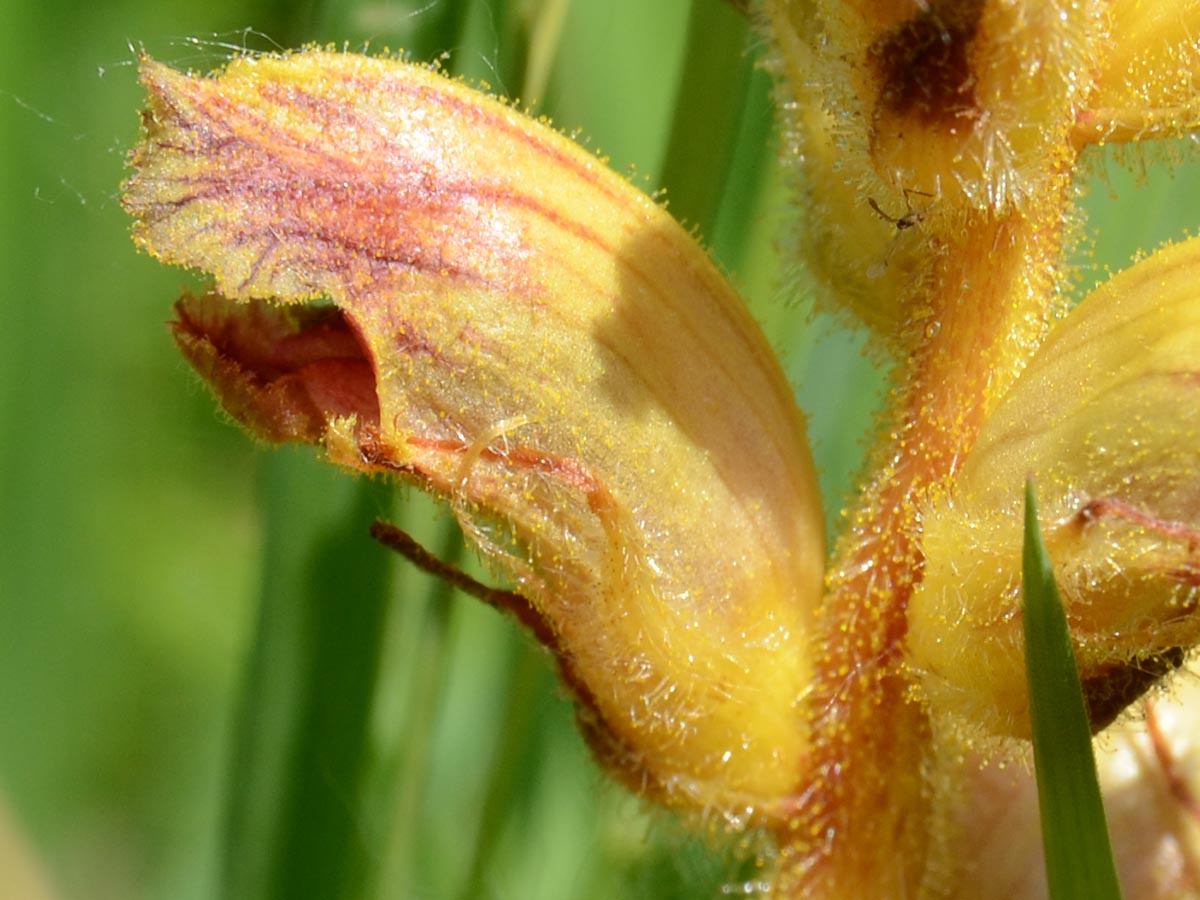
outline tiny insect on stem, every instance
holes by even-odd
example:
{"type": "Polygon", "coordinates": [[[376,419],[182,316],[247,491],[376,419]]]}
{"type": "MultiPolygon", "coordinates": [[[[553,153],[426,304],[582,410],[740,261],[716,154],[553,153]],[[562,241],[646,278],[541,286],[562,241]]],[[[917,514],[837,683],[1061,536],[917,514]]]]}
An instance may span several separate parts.
{"type": "Polygon", "coordinates": [[[927,192],[905,188],[903,192],[906,208],[905,213],[899,216],[893,216],[882,209],[878,202],[872,197],[867,197],[868,204],[876,214],[886,221],[894,225],[898,231],[903,231],[918,225],[923,219],[932,202],[917,209],[913,208],[910,198],[914,195],[933,199],[934,195],[927,192]]]}

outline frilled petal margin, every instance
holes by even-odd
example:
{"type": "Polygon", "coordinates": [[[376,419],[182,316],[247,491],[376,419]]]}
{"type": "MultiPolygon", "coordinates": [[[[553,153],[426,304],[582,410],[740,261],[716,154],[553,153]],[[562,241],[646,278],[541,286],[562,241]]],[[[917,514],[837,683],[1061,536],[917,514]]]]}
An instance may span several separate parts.
{"type": "Polygon", "coordinates": [[[924,513],[925,578],[911,602],[908,652],[931,699],[996,733],[1027,735],[1028,719],[1018,598],[1021,536],[1020,484],[1032,472],[1042,499],[1042,523],[1069,618],[1094,725],[1101,728],[1159,677],[1179,666],[1200,633],[1200,238],[1164,249],[1118,275],[1090,295],[1051,335],[983,428],[949,494],[924,513]]]}
{"type": "Polygon", "coordinates": [[[394,473],[447,501],[494,570],[530,600],[580,701],[585,728],[600,757],[631,785],[675,805],[765,814],[802,780],[808,739],[799,703],[811,676],[806,637],[822,579],[823,526],[804,424],[769,346],[739,300],[692,239],[653,202],[553,130],[426,68],[391,60],[312,50],[279,57],[239,58],[213,77],[190,77],[146,59],[141,72],[150,99],[125,196],[139,245],[163,260],[212,273],[217,291],[180,302],[175,330],[180,346],[232,415],[264,440],[321,443],[334,461],[353,470],[394,473]]]}

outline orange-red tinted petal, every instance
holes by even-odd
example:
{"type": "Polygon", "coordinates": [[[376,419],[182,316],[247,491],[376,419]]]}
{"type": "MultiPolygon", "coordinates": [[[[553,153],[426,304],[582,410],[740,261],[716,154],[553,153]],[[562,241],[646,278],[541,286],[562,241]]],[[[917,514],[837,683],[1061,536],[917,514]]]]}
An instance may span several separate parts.
{"type": "Polygon", "coordinates": [[[796,784],[808,744],[799,702],[810,678],[806,633],[822,579],[823,527],[803,421],[766,341],[736,296],[689,235],[647,197],[554,131],[425,67],[340,53],[308,51],[287,56],[237,59],[212,78],[189,77],[147,60],[141,73],[151,98],[125,197],[139,243],[159,258],[212,273],[218,293],[183,302],[175,329],[184,350],[232,413],[263,438],[320,442],[335,461],[355,469],[394,472],[447,500],[490,564],[531,602],[548,625],[582,698],[594,746],[624,779],[673,803],[739,812],[769,806],[796,784]],[[333,305],[279,307],[321,297],[333,305]]]}

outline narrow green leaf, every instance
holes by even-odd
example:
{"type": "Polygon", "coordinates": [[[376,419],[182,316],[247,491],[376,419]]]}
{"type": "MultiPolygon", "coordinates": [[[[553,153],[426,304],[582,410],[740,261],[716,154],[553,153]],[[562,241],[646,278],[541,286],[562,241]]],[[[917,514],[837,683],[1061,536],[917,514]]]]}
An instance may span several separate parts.
{"type": "Polygon", "coordinates": [[[1086,710],[1067,622],[1039,526],[1035,489],[1032,480],[1027,481],[1023,569],[1024,612],[1023,617],[1027,675],[1029,687],[1034,752],[1048,883],[1052,900],[1119,900],[1121,895],[1103,809],[1086,710]]]}
{"type": "MultiPolygon", "coordinates": [[[[382,785],[395,785],[395,792],[379,791],[380,818],[388,824],[388,833],[381,846],[382,861],[372,896],[382,898],[402,896],[413,884],[422,883],[450,851],[443,847],[438,854],[428,852],[427,839],[431,811],[440,809],[432,774],[435,731],[444,706],[448,705],[448,688],[453,660],[452,618],[455,602],[455,590],[449,585],[403,564],[398,574],[397,603],[409,614],[394,628],[405,632],[403,645],[390,648],[392,656],[402,653],[409,658],[402,670],[405,680],[384,688],[386,704],[395,704],[397,694],[404,696],[408,706],[393,740],[387,746],[378,777],[382,785]]],[[[434,544],[438,558],[458,566],[464,555],[464,540],[454,520],[433,527],[438,536],[434,544]]],[[[424,509],[410,498],[391,521],[401,527],[414,527],[424,509]]]]}
{"type": "Polygon", "coordinates": [[[685,223],[711,232],[718,212],[733,159],[754,62],[748,51],[749,29],[744,17],[725,4],[701,0],[692,3],[687,32],[687,43],[671,131],[661,178],[672,214],[685,223]]]}
{"type": "Polygon", "coordinates": [[[540,705],[548,672],[544,653],[526,643],[512,647],[514,658],[508,662],[506,708],[503,715],[504,729],[494,750],[479,819],[479,827],[474,836],[470,866],[465,884],[459,896],[463,900],[488,896],[489,873],[500,865],[501,839],[504,822],[514,805],[524,801],[532,789],[527,761],[536,757],[537,745],[544,736],[538,725],[540,705]]]}
{"type": "Polygon", "coordinates": [[[236,729],[225,840],[223,897],[262,900],[315,896],[348,900],[361,896],[375,859],[370,835],[363,834],[365,780],[369,759],[368,733],[389,589],[390,554],[367,537],[371,520],[387,510],[391,489],[386,485],[340,479],[305,448],[284,448],[265,461],[264,491],[266,530],[260,611],[236,729]]]}

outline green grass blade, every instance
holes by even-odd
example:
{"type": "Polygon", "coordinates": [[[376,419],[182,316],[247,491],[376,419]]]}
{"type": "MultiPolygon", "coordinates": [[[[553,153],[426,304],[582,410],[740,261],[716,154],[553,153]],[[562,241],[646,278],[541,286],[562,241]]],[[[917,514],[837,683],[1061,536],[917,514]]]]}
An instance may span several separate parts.
{"type": "Polygon", "coordinates": [[[266,537],[259,618],[244,689],[229,780],[223,897],[267,900],[306,896],[357,898],[368,880],[373,848],[364,832],[369,726],[389,591],[390,554],[366,536],[371,519],[387,510],[388,486],[340,479],[307,448],[285,448],[264,462],[266,537]]]}
{"type": "Polygon", "coordinates": [[[546,658],[540,651],[527,644],[514,646],[506,683],[506,707],[502,718],[504,728],[494,749],[479,819],[480,827],[474,837],[470,868],[459,900],[471,900],[488,895],[490,871],[498,867],[503,849],[500,839],[505,818],[511,809],[531,792],[528,760],[536,758],[539,739],[543,737],[539,724],[539,705],[544,695],[544,686],[547,676],[546,658]]]}
{"type": "Polygon", "coordinates": [[[745,18],[724,3],[693,2],[687,28],[687,41],[669,142],[665,153],[661,179],[672,214],[683,222],[710,232],[720,207],[734,153],[754,60],[748,52],[749,29],[745,18]]]}
{"type": "MultiPolygon", "coordinates": [[[[379,790],[380,817],[387,833],[380,846],[382,861],[373,897],[394,897],[408,886],[422,881],[430,862],[422,839],[431,809],[438,809],[438,800],[432,794],[433,744],[439,717],[446,699],[453,661],[452,619],[456,597],[453,588],[402,563],[397,580],[397,605],[401,621],[392,629],[404,632],[390,651],[393,656],[404,653],[406,665],[401,667],[401,684],[382,685],[381,704],[392,707],[401,695],[406,701],[400,723],[383,730],[394,733],[383,754],[378,780],[386,788],[394,785],[394,791],[379,790]]],[[[464,541],[455,521],[445,521],[429,528],[438,535],[433,542],[438,558],[457,565],[463,560],[464,541]]],[[[413,503],[402,504],[394,523],[416,530],[423,509],[413,503]]]]}
{"type": "Polygon", "coordinates": [[[1024,634],[1034,751],[1048,883],[1052,900],[1120,900],[1121,896],[1102,803],[1086,710],[1067,622],[1039,526],[1035,490],[1031,479],[1026,486],[1026,510],[1024,548],[1024,634]]]}

